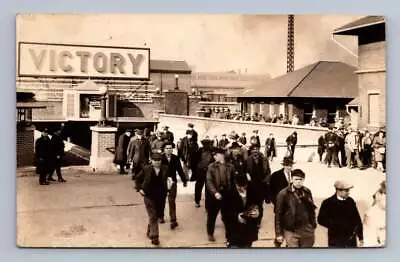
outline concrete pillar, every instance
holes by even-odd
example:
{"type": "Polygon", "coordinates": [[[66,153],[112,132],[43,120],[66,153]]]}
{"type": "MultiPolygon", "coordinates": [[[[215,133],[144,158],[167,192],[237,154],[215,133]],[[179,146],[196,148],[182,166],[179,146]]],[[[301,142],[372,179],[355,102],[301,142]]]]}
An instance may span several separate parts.
{"type": "Polygon", "coordinates": [[[113,164],[114,154],[109,150],[115,148],[115,139],[117,128],[115,127],[104,127],[94,126],[90,128],[92,132],[91,154],[90,159],[90,167],[95,171],[101,171],[105,172],[110,171],[114,171],[115,169],[113,164]]]}
{"type": "Polygon", "coordinates": [[[265,112],[264,107],[265,109],[265,105],[263,102],[261,105],[260,103],[260,108],[259,113],[264,116],[265,116],[265,112]]]}
{"type": "Polygon", "coordinates": [[[250,108],[250,113],[248,114],[253,115],[256,111],[256,107],[254,103],[251,103],[250,108]]]}
{"type": "Polygon", "coordinates": [[[275,109],[275,105],[272,103],[270,103],[269,106],[270,117],[273,117],[274,114],[276,114],[275,109]]]}

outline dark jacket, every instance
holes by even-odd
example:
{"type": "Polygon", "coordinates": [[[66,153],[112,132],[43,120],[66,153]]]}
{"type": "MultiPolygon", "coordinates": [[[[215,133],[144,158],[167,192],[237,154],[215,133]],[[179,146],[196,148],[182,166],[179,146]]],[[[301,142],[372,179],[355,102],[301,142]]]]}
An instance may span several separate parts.
{"type": "Polygon", "coordinates": [[[166,131],[164,135],[164,139],[168,141],[169,143],[173,143],[174,141],[174,136],[172,132],[168,131],[166,131]]]}
{"type": "Polygon", "coordinates": [[[128,158],[127,151],[130,139],[125,133],[119,136],[117,148],[115,153],[114,162],[115,163],[121,165],[125,165],[127,161],[128,158]]]}
{"type": "Polygon", "coordinates": [[[284,175],[284,170],[283,168],[273,173],[272,174],[269,181],[269,191],[268,189],[269,195],[269,199],[276,207],[276,198],[278,194],[281,190],[285,188],[289,185],[289,181],[287,180],[285,174],[284,175]]]}
{"type": "Polygon", "coordinates": [[[197,168],[201,171],[206,172],[208,167],[214,160],[212,153],[212,147],[207,145],[208,146],[204,146],[199,149],[199,162],[197,168]]]}
{"type": "Polygon", "coordinates": [[[258,225],[260,218],[246,218],[246,223],[244,224],[240,223],[238,219],[239,214],[245,212],[254,205],[257,205],[257,196],[255,191],[249,183],[247,190],[246,203],[244,204],[241,197],[235,185],[227,198],[227,202],[228,207],[227,212],[228,221],[226,231],[227,229],[227,237],[230,244],[238,246],[243,245],[249,244],[257,240],[258,240],[258,225]]]}
{"type": "Polygon", "coordinates": [[[316,228],[316,216],[315,211],[316,207],[313,201],[311,192],[308,188],[304,187],[302,189],[303,195],[300,199],[290,185],[278,193],[277,200],[275,210],[275,230],[276,236],[283,236],[284,229],[293,232],[297,229],[301,228],[307,224],[309,224],[314,228],[316,228]],[[305,208],[301,214],[298,210],[299,203],[303,203],[305,208]],[[307,220],[304,225],[299,226],[296,220],[299,218],[304,221],[305,219],[307,220]]]}
{"type": "Polygon", "coordinates": [[[251,154],[249,155],[246,161],[247,170],[250,176],[252,181],[257,183],[266,182],[267,177],[271,176],[271,172],[268,159],[261,153],[259,153],[255,155],[251,154]]]}
{"type": "Polygon", "coordinates": [[[273,136],[272,138],[268,137],[265,144],[265,153],[267,157],[268,153],[268,152],[272,152],[272,156],[275,157],[276,157],[276,144],[275,139],[273,136]]]}
{"type": "Polygon", "coordinates": [[[181,153],[181,158],[185,165],[189,168],[196,168],[198,163],[198,153],[199,147],[197,143],[194,139],[193,136],[190,140],[188,137],[184,137],[181,142],[181,150],[180,155],[181,153]]]}
{"type": "Polygon", "coordinates": [[[234,175],[246,175],[247,171],[247,166],[246,161],[245,161],[243,156],[242,155],[238,155],[236,159],[234,156],[230,155],[228,159],[229,162],[233,165],[234,169],[234,175]]]}
{"type": "Polygon", "coordinates": [[[52,155],[51,142],[49,137],[47,136],[42,136],[36,140],[35,145],[35,155],[36,173],[39,174],[45,172],[48,170],[53,157],[52,155]]]}
{"type": "Polygon", "coordinates": [[[229,163],[222,164],[218,162],[213,162],[215,163],[210,164],[207,171],[206,180],[206,193],[207,193],[213,196],[218,192],[223,196],[230,192],[232,186],[234,171],[234,167],[229,163]],[[226,170],[225,172],[221,172],[221,168],[226,170]]]}
{"type": "Polygon", "coordinates": [[[250,142],[259,146],[261,146],[260,137],[257,135],[253,135],[252,137],[251,135],[250,142]],[[257,143],[253,143],[254,139],[256,142],[257,143]]]}
{"type": "Polygon", "coordinates": [[[287,145],[291,147],[292,147],[296,146],[297,142],[297,135],[293,135],[293,134],[289,136],[288,136],[286,140],[287,145]]]}
{"type": "Polygon", "coordinates": [[[130,142],[129,143],[127,151],[128,151],[128,160],[132,161],[132,162],[134,166],[143,165],[148,164],[149,160],[151,149],[149,141],[145,138],[143,136],[140,140],[131,138],[130,142]]]}
{"type": "Polygon", "coordinates": [[[343,201],[339,200],[335,194],[329,198],[324,200],[321,205],[318,216],[318,223],[328,229],[328,243],[333,246],[337,241],[343,242],[343,239],[353,243],[354,247],[356,244],[356,235],[361,240],[363,240],[363,228],[362,223],[355,201],[350,197],[343,201]]]}
{"type": "Polygon", "coordinates": [[[245,145],[247,144],[247,138],[244,136],[240,136],[242,137],[239,137],[238,141],[242,144],[245,145]]]}
{"type": "Polygon", "coordinates": [[[165,145],[166,141],[162,138],[158,139],[158,138],[154,140],[151,143],[151,148],[152,152],[155,152],[162,153],[164,145],[165,145]]]}
{"type": "Polygon", "coordinates": [[[177,182],[176,172],[180,177],[182,182],[187,182],[187,178],[184,172],[183,171],[179,158],[175,155],[173,153],[169,162],[165,154],[163,154],[161,162],[163,166],[164,165],[167,166],[168,170],[168,177],[171,177],[174,182],[177,182]]]}
{"type": "Polygon", "coordinates": [[[168,167],[164,165],[160,165],[160,172],[158,176],[156,176],[154,168],[152,165],[146,165],[140,172],[136,177],[135,181],[136,183],[136,190],[139,191],[142,189],[145,193],[146,197],[153,199],[163,199],[167,195],[168,189],[167,181],[168,175],[168,167]],[[161,184],[159,180],[156,179],[161,179],[161,184]]]}
{"type": "Polygon", "coordinates": [[[218,144],[218,145],[220,148],[224,148],[229,144],[229,140],[227,139],[221,139],[218,144]]]}

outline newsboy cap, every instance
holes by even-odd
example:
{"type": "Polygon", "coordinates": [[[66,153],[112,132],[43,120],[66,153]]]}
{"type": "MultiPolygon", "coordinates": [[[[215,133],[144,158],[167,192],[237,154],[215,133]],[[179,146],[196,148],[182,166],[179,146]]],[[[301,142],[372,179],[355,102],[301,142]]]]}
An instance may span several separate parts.
{"type": "Polygon", "coordinates": [[[296,169],[291,172],[291,177],[297,176],[298,177],[305,178],[305,173],[300,169],[296,169]]]}
{"type": "Polygon", "coordinates": [[[162,155],[160,153],[156,152],[154,152],[153,154],[152,152],[151,159],[155,161],[160,161],[162,159],[162,155]]]}
{"type": "Polygon", "coordinates": [[[346,181],[342,180],[338,180],[334,183],[334,187],[337,189],[344,190],[354,188],[352,187],[354,186],[346,181]]]}
{"type": "Polygon", "coordinates": [[[194,126],[191,122],[190,124],[189,122],[188,127],[193,128],[194,126]]]}

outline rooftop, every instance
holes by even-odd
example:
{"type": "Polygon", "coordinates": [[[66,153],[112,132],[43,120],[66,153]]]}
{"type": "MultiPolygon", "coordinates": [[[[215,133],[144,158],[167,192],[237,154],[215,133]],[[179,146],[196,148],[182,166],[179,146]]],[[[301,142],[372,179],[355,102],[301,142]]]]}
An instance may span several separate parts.
{"type": "Polygon", "coordinates": [[[354,34],[356,30],[367,27],[380,24],[385,23],[385,18],[382,16],[367,16],[356,20],[334,30],[333,34],[339,34],[350,35],[354,34]]]}
{"type": "Polygon", "coordinates": [[[191,70],[186,61],[163,60],[150,60],[150,71],[153,72],[166,72],[187,73],[191,73],[192,70],[191,70]]]}

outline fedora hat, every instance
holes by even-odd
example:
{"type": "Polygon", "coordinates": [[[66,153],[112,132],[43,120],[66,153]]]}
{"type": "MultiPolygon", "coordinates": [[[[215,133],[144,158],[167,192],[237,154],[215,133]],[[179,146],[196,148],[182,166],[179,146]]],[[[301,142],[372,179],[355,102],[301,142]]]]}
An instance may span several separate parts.
{"type": "Polygon", "coordinates": [[[282,162],[280,163],[284,166],[292,166],[294,163],[292,159],[290,159],[292,158],[287,156],[285,157],[284,157],[282,162]]]}

